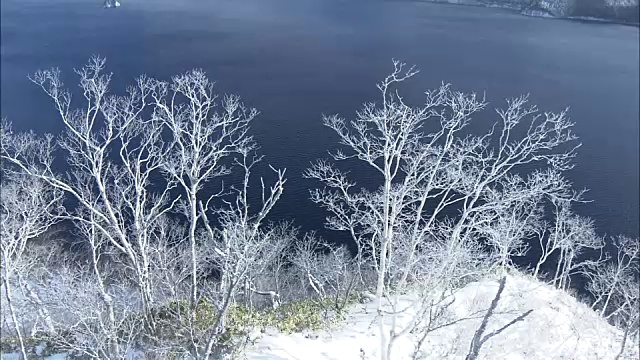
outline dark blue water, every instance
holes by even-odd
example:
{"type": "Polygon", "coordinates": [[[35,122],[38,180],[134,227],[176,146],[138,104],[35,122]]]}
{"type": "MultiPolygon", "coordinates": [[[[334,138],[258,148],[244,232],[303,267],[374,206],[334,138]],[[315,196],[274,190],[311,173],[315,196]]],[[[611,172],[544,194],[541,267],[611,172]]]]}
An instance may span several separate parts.
{"type": "Polygon", "coordinates": [[[530,92],[532,101],[544,110],[559,111],[568,105],[583,145],[576,160],[577,166],[569,174],[576,187],[592,189],[586,196],[594,202],[578,207],[579,213],[594,218],[600,233],[639,236],[639,79],[638,28],[522,17],[506,10],[430,4],[413,1],[343,0],[122,0],[122,8],[102,10],[100,0],[2,0],[1,91],[1,112],[20,130],[58,132],[62,126],[46,96],[25,77],[34,70],[56,66],[65,72],[67,86],[76,87],[77,79],[71,70],[82,65],[93,54],[105,55],[118,92],[141,73],[166,79],[175,74],[196,67],[205,69],[222,91],[240,94],[248,104],[262,112],[251,128],[267,161],[278,167],[287,167],[289,182],[272,219],[292,219],[305,230],[322,228],[324,213],[308,200],[308,188],[318,185],[300,176],[309,163],[337,145],[335,136],[322,126],[321,115],[336,113],[351,117],[362,102],[377,100],[376,82],[389,73],[392,57],[417,65],[423,71],[402,88],[409,101],[419,101],[422,91],[445,81],[464,91],[485,91],[492,107],[503,106],[503,98],[530,92]]]}

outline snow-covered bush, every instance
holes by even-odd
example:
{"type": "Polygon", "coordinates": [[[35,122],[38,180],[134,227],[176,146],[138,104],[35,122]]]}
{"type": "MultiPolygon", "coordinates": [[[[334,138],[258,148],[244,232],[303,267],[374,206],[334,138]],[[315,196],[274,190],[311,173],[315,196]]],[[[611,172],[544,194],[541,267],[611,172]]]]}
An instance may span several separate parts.
{"type": "Polygon", "coordinates": [[[570,16],[574,14],[575,8],[575,0],[534,0],[528,7],[529,10],[543,10],[548,12],[554,16],[562,17],[566,16],[570,16]]]}

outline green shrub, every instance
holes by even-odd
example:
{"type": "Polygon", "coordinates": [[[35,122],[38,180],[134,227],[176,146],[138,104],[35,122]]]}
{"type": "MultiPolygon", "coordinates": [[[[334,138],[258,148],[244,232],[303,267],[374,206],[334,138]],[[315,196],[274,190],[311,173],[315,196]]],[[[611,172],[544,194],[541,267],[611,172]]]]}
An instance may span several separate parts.
{"type": "MultiPolygon", "coordinates": [[[[227,318],[227,330],[231,335],[236,334],[244,334],[249,328],[257,328],[263,330],[270,327],[274,328],[283,333],[290,333],[299,332],[306,329],[317,331],[334,325],[339,321],[344,319],[344,310],[336,310],[336,298],[332,297],[326,297],[321,299],[305,299],[286,303],[275,309],[266,309],[262,310],[250,309],[240,305],[235,305],[230,308],[227,318]]],[[[357,295],[353,294],[347,299],[347,305],[358,302],[357,295]]]]}
{"type": "MultiPolygon", "coordinates": [[[[247,341],[247,336],[251,330],[256,329],[264,331],[268,328],[273,328],[282,333],[288,334],[305,330],[316,331],[330,327],[344,319],[345,312],[341,305],[345,306],[358,302],[358,294],[351,294],[348,298],[338,297],[312,298],[288,302],[275,309],[270,308],[264,309],[249,308],[243,304],[231,304],[228,309],[225,320],[225,330],[217,342],[217,346],[234,348],[240,342],[247,341]]],[[[180,324],[180,319],[187,322],[189,311],[189,300],[177,300],[156,308],[153,312],[158,326],[156,336],[156,340],[182,343],[188,340],[189,335],[186,331],[186,324],[180,324]]],[[[201,300],[196,310],[195,328],[196,332],[205,336],[217,320],[218,309],[208,300],[201,300]]]]}
{"type": "MultiPolygon", "coordinates": [[[[155,335],[165,339],[177,339],[187,335],[180,332],[186,329],[186,324],[180,324],[180,319],[187,322],[190,308],[189,300],[181,299],[182,300],[172,301],[153,310],[153,315],[156,321],[157,329],[158,333],[155,335]]],[[[214,325],[216,321],[217,310],[215,306],[204,298],[199,303],[196,309],[196,313],[194,326],[196,331],[204,332],[214,325]]]]}

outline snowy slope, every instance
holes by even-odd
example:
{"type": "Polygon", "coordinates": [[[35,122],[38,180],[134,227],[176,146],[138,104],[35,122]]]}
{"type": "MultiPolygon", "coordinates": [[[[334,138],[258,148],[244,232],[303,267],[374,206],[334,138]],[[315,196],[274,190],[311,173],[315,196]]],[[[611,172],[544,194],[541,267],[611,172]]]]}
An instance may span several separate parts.
{"type": "MultiPolygon", "coordinates": [[[[505,325],[527,310],[534,309],[529,316],[488,340],[481,349],[479,359],[523,359],[564,359],[571,360],[594,359],[613,359],[618,352],[622,337],[622,332],[608,324],[586,305],[577,301],[574,297],[525,275],[514,274],[508,275],[506,285],[496,310],[484,334],[489,333],[505,325]]],[[[379,341],[374,302],[351,306],[345,321],[332,330],[315,333],[307,332],[288,335],[274,331],[254,332],[255,343],[245,352],[244,358],[259,360],[344,360],[379,359],[379,341]]],[[[497,279],[488,279],[483,281],[469,284],[455,293],[446,315],[448,321],[465,319],[457,323],[434,331],[427,337],[417,359],[464,359],[473,336],[496,293],[499,285],[497,279]]],[[[408,334],[395,343],[392,359],[411,359],[419,336],[408,334]]],[[[417,296],[408,294],[401,297],[401,307],[409,309],[400,317],[399,325],[407,324],[415,310],[417,296]]],[[[621,359],[640,359],[638,344],[628,339],[626,352],[621,359]]],[[[17,354],[3,354],[2,358],[8,360],[18,359],[17,354]]],[[[45,359],[50,360],[64,360],[66,356],[59,354],[45,359]]]]}
{"type": "MultiPolygon", "coordinates": [[[[489,322],[485,334],[501,327],[527,310],[534,309],[528,317],[487,341],[480,351],[480,359],[613,359],[619,349],[622,333],[608,324],[587,306],[564,292],[525,276],[519,275],[510,275],[495,314],[489,322]]],[[[347,319],[341,328],[329,332],[286,335],[273,333],[261,335],[254,346],[247,351],[245,358],[267,360],[305,360],[324,359],[343,360],[380,358],[378,354],[379,341],[375,316],[375,303],[352,306],[347,319]]],[[[469,347],[471,339],[498,288],[498,280],[487,280],[467,285],[456,294],[449,316],[458,318],[475,317],[435,331],[425,341],[418,359],[464,359],[469,347]]],[[[410,334],[396,343],[393,359],[410,359],[418,337],[410,334]]],[[[638,345],[629,340],[624,359],[639,359],[638,345]]],[[[401,301],[409,305],[414,298],[406,295],[401,301]]]]}

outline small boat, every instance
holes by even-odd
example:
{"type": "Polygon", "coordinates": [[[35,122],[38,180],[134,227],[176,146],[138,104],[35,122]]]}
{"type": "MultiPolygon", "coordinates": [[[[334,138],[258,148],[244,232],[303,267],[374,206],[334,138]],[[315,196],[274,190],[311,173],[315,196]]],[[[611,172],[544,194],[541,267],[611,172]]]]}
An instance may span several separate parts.
{"type": "Polygon", "coordinates": [[[117,0],[105,0],[104,5],[105,8],[111,8],[120,7],[120,2],[117,0]]]}

